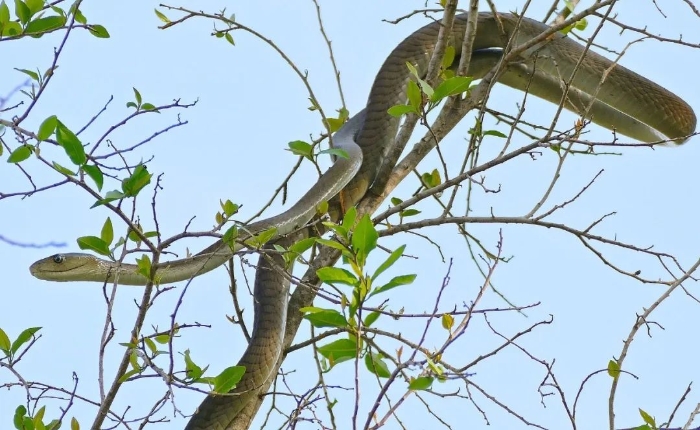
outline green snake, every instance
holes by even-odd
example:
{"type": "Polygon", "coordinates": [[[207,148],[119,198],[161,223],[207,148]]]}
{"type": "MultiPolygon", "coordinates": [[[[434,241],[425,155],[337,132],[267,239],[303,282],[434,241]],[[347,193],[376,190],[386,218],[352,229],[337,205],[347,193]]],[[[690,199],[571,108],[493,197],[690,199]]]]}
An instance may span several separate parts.
{"type": "MultiPolygon", "coordinates": [[[[696,118],[692,108],[679,97],[645,78],[589,50],[556,32],[546,41],[524,51],[517,62],[509,64],[498,78],[499,82],[558,104],[562,99],[564,83],[571,82],[563,106],[606,128],[644,142],[671,141],[680,145],[695,132],[696,118]]],[[[319,205],[341,193],[343,206],[347,208],[359,201],[374,181],[388,148],[395,138],[401,120],[386,113],[390,107],[406,102],[406,86],[412,77],[405,63],[412,63],[420,74],[425,74],[437,39],[440,23],[434,22],[416,31],[399,44],[388,57],[376,76],[365,109],[349,120],[333,137],[334,147],[345,151],[348,157],[337,157],[332,165],[297,203],[281,214],[246,226],[245,230],[250,236],[274,227],[278,238],[305,226],[314,216],[319,205]]],[[[247,368],[242,380],[228,396],[208,395],[185,429],[230,429],[239,413],[269,379],[275,376],[273,371],[281,352],[289,287],[266,259],[261,258],[254,291],[255,313],[251,340],[239,363],[247,368]]],[[[479,79],[500,62],[507,47],[522,45],[550,28],[546,24],[511,14],[479,13],[469,75],[479,79]]],[[[29,269],[36,278],[52,281],[88,281],[144,286],[148,280],[139,273],[136,265],[103,260],[89,254],[68,253],[54,255],[35,262],[29,269]]],[[[244,247],[240,243],[232,248],[220,239],[194,256],[154,265],[154,273],[161,284],[188,280],[218,267],[244,247]]],[[[468,15],[463,13],[455,18],[450,42],[459,52],[464,36],[468,15]]]]}

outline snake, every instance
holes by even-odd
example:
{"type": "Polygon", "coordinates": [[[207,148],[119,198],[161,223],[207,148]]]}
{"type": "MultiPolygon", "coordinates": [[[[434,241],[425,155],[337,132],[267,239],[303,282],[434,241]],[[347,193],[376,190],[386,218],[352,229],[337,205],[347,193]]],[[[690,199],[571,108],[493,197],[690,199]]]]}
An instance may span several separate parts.
{"type": "MultiPolygon", "coordinates": [[[[389,148],[397,134],[401,119],[388,114],[389,107],[407,102],[406,89],[413,76],[406,63],[413,65],[420,76],[425,76],[442,23],[435,21],[417,30],[395,47],[377,73],[365,107],[332,136],[333,147],[344,151],[297,202],[280,214],[245,226],[244,232],[233,246],[220,239],[195,255],[153,265],[151,274],[161,284],[189,280],[221,265],[246,246],[244,239],[274,228],[274,238],[283,237],[305,226],[316,214],[320,204],[339,197],[345,209],[359,201],[373,183],[389,148]]],[[[697,120],[693,109],[681,98],[650,80],[590,50],[568,37],[558,32],[519,54],[517,60],[501,67],[498,82],[558,104],[607,129],[643,142],[682,144],[694,134],[697,120]]],[[[239,363],[247,368],[239,384],[227,395],[208,394],[187,425],[186,430],[230,429],[243,409],[258,393],[264,384],[276,375],[275,366],[281,355],[290,282],[274,270],[273,260],[261,257],[254,287],[254,316],[252,337],[239,363]]],[[[501,62],[509,48],[526,43],[549,29],[544,23],[514,14],[479,12],[468,76],[480,79],[501,62]]],[[[105,260],[85,253],[65,253],[50,256],[31,264],[30,273],[41,280],[64,282],[84,281],[144,286],[150,281],[132,264],[105,260]]],[[[469,16],[461,13],[455,17],[449,41],[458,54],[462,45],[469,16]]],[[[459,53],[453,62],[459,62],[459,53]]]]}

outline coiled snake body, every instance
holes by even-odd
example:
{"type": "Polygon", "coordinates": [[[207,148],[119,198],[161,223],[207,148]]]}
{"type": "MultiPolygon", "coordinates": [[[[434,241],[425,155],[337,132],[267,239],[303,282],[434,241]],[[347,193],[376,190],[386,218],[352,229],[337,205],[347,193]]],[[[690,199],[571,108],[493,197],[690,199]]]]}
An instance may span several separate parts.
{"type": "MultiPolygon", "coordinates": [[[[669,141],[681,144],[695,131],[696,117],[690,106],[677,96],[649,80],[590,51],[584,54],[584,46],[555,33],[549,40],[523,52],[520,63],[508,65],[498,81],[536,95],[554,103],[560,103],[565,82],[572,82],[564,106],[604,127],[645,142],[669,141]]],[[[425,74],[441,24],[434,22],[416,31],[397,46],[378,72],[365,109],[350,120],[333,138],[334,146],[346,151],[349,158],[337,158],[334,164],[295,205],[281,214],[247,226],[246,230],[252,235],[273,227],[279,236],[284,236],[306,224],[314,215],[319,204],[332,198],[341,191],[346,208],[360,200],[374,180],[389,145],[396,135],[400,121],[386,112],[393,105],[404,103],[407,84],[412,77],[405,63],[412,63],[421,74],[425,74]]],[[[288,285],[262,257],[254,290],[255,314],[251,341],[239,363],[248,369],[236,388],[227,396],[208,395],[185,429],[230,429],[239,413],[268,379],[274,377],[273,371],[281,352],[287,304],[288,285]]],[[[480,13],[469,75],[479,79],[501,60],[502,52],[491,50],[521,45],[547,30],[548,26],[540,22],[510,14],[480,13]]],[[[114,263],[85,254],[59,254],[38,261],[31,266],[30,272],[38,278],[53,281],[80,281],[113,282],[130,285],[145,285],[148,281],[139,274],[135,265],[114,263]]],[[[231,248],[220,240],[192,257],[157,264],[154,271],[162,284],[190,279],[215,268],[227,261],[242,245],[231,248]]],[[[465,13],[456,17],[451,36],[451,43],[459,53],[468,19],[465,13]]]]}

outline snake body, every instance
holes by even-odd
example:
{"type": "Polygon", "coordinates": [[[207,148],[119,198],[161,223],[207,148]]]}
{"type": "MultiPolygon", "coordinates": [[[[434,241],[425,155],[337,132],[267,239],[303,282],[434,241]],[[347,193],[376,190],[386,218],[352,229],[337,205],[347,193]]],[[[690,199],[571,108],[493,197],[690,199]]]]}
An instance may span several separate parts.
{"type": "MultiPolygon", "coordinates": [[[[668,141],[683,143],[695,130],[696,118],[692,108],[676,95],[643,77],[592,52],[585,52],[583,46],[557,33],[546,41],[521,53],[521,62],[508,65],[498,81],[556,103],[561,101],[566,82],[570,82],[564,106],[604,127],[645,142],[668,141]]],[[[341,191],[345,208],[359,201],[376,177],[388,147],[396,136],[400,120],[387,114],[388,108],[405,102],[406,87],[411,77],[406,62],[413,64],[420,74],[425,74],[438,34],[440,23],[434,22],[414,32],[396,47],[379,70],[371,90],[366,108],[350,120],[333,138],[334,146],[346,151],[348,158],[338,157],[332,166],[293,207],[279,215],[247,226],[250,235],[275,227],[278,235],[285,235],[306,224],[313,216],[319,203],[330,199],[341,191]]],[[[230,429],[239,413],[272,375],[282,347],[289,284],[279,272],[272,269],[272,263],[261,258],[254,290],[255,314],[251,340],[239,363],[248,369],[238,386],[227,396],[208,395],[186,428],[190,430],[230,429]]],[[[480,13],[469,75],[481,78],[502,58],[504,48],[525,43],[548,29],[544,23],[510,14],[480,13]]],[[[34,277],[53,281],[91,281],[145,286],[147,279],[139,274],[135,265],[114,263],[83,254],[59,254],[38,261],[29,268],[34,277]]],[[[221,265],[243,246],[239,244],[232,248],[218,240],[211,246],[191,257],[158,264],[154,271],[162,284],[189,279],[221,265]]],[[[463,41],[468,15],[456,16],[450,42],[458,53],[463,41]]]]}

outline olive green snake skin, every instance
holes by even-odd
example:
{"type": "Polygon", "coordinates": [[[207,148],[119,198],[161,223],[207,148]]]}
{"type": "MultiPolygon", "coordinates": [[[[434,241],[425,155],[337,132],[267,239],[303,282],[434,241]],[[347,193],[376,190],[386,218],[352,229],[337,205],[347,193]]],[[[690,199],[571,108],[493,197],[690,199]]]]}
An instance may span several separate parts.
{"type": "MultiPolygon", "coordinates": [[[[576,67],[584,53],[583,46],[557,33],[548,40],[521,54],[521,62],[509,65],[498,78],[500,82],[558,104],[563,94],[563,82],[572,82],[564,106],[606,128],[644,142],[671,141],[680,145],[695,132],[696,118],[690,106],[677,96],[645,78],[590,51],[576,67]]],[[[246,231],[252,235],[271,228],[276,228],[276,237],[284,236],[307,224],[315,214],[317,206],[342,192],[343,204],[346,208],[356,203],[373,183],[388,148],[396,136],[400,120],[386,113],[390,107],[406,102],[406,86],[411,78],[406,62],[412,63],[421,74],[425,74],[437,37],[440,24],[435,22],[418,30],[400,43],[388,57],[375,78],[365,109],[350,120],[333,138],[334,147],[347,151],[348,158],[338,157],[332,166],[293,207],[279,215],[245,226],[246,231]]],[[[239,363],[248,369],[240,383],[229,395],[208,395],[187,426],[188,430],[230,429],[239,413],[259,392],[259,388],[276,375],[272,372],[281,353],[289,284],[267,259],[261,257],[254,289],[255,313],[251,340],[239,363]]],[[[518,15],[480,13],[469,75],[479,79],[500,61],[510,38],[512,47],[525,43],[548,29],[546,24],[525,17],[518,26],[518,15]]],[[[136,265],[106,261],[87,254],[59,254],[38,261],[31,266],[30,272],[38,278],[53,281],[88,281],[144,286],[148,280],[137,272],[136,265]]],[[[187,280],[218,267],[243,247],[239,243],[233,249],[220,240],[194,256],[162,263],[154,267],[156,276],[161,284],[187,280]]],[[[456,17],[450,42],[459,53],[468,19],[465,13],[456,17]]]]}

